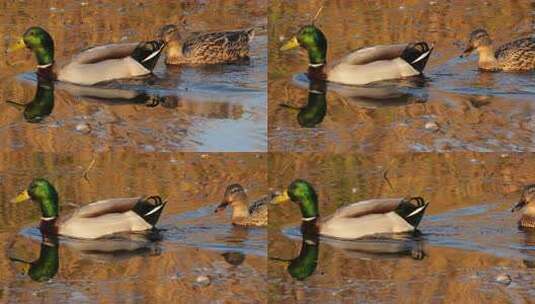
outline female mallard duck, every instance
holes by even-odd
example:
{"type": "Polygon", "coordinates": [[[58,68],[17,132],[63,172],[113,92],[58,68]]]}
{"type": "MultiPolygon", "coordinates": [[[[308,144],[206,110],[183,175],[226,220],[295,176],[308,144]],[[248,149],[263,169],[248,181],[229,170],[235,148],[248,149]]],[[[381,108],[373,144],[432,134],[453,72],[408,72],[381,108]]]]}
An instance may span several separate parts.
{"type": "Polygon", "coordinates": [[[298,204],[300,208],[303,217],[302,221],[312,221],[316,223],[320,235],[340,239],[356,239],[371,235],[409,232],[414,231],[420,222],[429,203],[425,202],[423,198],[419,197],[390,199],[374,199],[355,203],[339,208],[335,213],[321,221],[318,221],[319,217],[318,204],[318,197],[312,185],[307,181],[298,179],[292,182],[286,191],[274,199],[273,203],[275,204],[290,200],[298,204]]]}
{"type": "Polygon", "coordinates": [[[323,32],[314,25],[306,25],[300,29],[298,33],[281,47],[281,51],[289,50],[300,46],[307,50],[309,59],[309,67],[308,74],[309,78],[323,79],[333,82],[350,85],[362,85],[378,81],[414,76],[422,73],[432,50],[425,42],[421,42],[408,44],[384,45],[362,48],[352,52],[333,65],[326,67],[327,47],[327,41],[323,32]]]}
{"type": "Polygon", "coordinates": [[[513,207],[511,211],[513,212],[517,211],[521,211],[522,213],[521,217],[518,222],[519,227],[522,228],[535,229],[535,184],[532,184],[525,187],[522,192],[520,201],[513,207]]]}
{"type": "Polygon", "coordinates": [[[174,25],[166,25],[160,29],[160,38],[167,43],[166,52],[166,64],[170,65],[191,64],[207,64],[226,63],[249,57],[249,42],[254,38],[254,29],[219,32],[214,32],[196,33],[183,40],[178,31],[178,27],[174,25]]]}
{"type": "Polygon", "coordinates": [[[270,201],[270,198],[266,196],[256,201],[249,206],[247,194],[242,186],[238,184],[231,184],[226,189],[222,203],[213,211],[216,213],[222,211],[229,205],[233,208],[232,213],[232,224],[240,226],[266,226],[268,218],[268,205],[270,201]]]}
{"type": "Polygon", "coordinates": [[[508,43],[501,46],[495,51],[492,45],[492,41],[487,31],[483,29],[477,29],[470,34],[468,46],[461,56],[467,56],[475,50],[479,55],[479,60],[478,65],[481,70],[494,71],[527,71],[535,69],[535,37],[522,38],[508,43]]]}
{"type": "Polygon", "coordinates": [[[19,203],[30,199],[40,204],[42,214],[40,228],[43,235],[59,235],[76,238],[94,239],[118,233],[147,231],[154,228],[166,203],[158,196],[110,199],[95,202],[81,207],[68,217],[59,217],[58,195],[54,187],[45,179],[39,178],[33,180],[27,189],[16,197],[12,202],[19,203]]]}
{"type": "Polygon", "coordinates": [[[30,27],[23,35],[17,43],[7,50],[12,51],[27,48],[34,52],[38,63],[37,68],[38,76],[51,80],[57,80],[84,85],[92,85],[100,82],[141,76],[150,74],[154,67],[165,44],[163,41],[153,41],[137,43],[111,44],[89,48],[74,56],[70,62],[60,68],[56,69],[54,58],[54,43],[50,34],[40,27],[30,27]]]}

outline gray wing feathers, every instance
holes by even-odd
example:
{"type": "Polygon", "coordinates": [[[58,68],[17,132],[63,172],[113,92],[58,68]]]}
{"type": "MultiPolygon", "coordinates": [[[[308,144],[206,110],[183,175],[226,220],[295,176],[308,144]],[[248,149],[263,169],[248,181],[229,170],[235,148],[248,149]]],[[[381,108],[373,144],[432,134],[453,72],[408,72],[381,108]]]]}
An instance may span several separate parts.
{"type": "Polygon", "coordinates": [[[356,65],[363,65],[371,62],[383,60],[391,60],[400,57],[403,51],[407,46],[407,44],[399,44],[395,45],[382,45],[370,47],[362,48],[352,52],[341,59],[340,63],[356,65]]]}
{"type": "Polygon", "coordinates": [[[390,212],[396,209],[399,205],[403,198],[394,198],[392,199],[374,199],[363,201],[357,202],[340,208],[331,216],[338,218],[354,218],[363,216],[371,214],[382,214],[390,212]]]}

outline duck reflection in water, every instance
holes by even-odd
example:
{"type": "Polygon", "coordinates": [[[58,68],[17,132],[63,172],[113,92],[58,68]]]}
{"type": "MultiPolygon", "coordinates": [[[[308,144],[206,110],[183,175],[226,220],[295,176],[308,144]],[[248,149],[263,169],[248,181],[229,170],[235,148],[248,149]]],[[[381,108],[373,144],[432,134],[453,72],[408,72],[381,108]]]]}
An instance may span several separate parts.
{"type": "MultiPolygon", "coordinates": [[[[334,84],[327,84],[326,81],[314,79],[307,79],[308,85],[308,93],[307,102],[303,107],[294,106],[283,102],[279,106],[298,111],[297,117],[297,121],[300,126],[304,128],[315,128],[322,123],[327,113],[327,86],[338,95],[350,102],[365,108],[373,108],[393,106],[401,106],[416,103],[423,103],[427,101],[427,92],[421,88],[425,87],[424,77],[414,77],[410,79],[406,79],[401,83],[392,84],[384,83],[374,85],[358,87],[334,84]]],[[[300,87],[303,81],[299,77],[295,80],[300,87]]]]}
{"type": "MultiPolygon", "coordinates": [[[[88,259],[100,262],[105,262],[112,263],[138,256],[158,256],[162,251],[158,242],[162,239],[161,231],[150,231],[150,232],[131,235],[117,235],[112,237],[93,240],[73,239],[62,238],[61,245],[72,251],[76,254],[68,256],[80,259],[88,259]]],[[[23,272],[32,280],[38,282],[45,282],[55,277],[59,270],[60,266],[59,262],[60,254],[59,255],[60,243],[59,238],[55,236],[47,236],[41,238],[39,257],[33,261],[28,261],[8,254],[10,260],[15,263],[23,264],[23,272]]],[[[34,246],[24,246],[25,249],[34,246]]]]}
{"type": "MultiPolygon", "coordinates": [[[[423,241],[420,237],[420,233],[417,231],[408,235],[400,235],[399,239],[394,238],[390,239],[374,238],[355,240],[350,241],[327,238],[321,238],[323,244],[342,250],[342,253],[351,258],[364,259],[366,260],[384,258],[400,258],[408,256],[417,261],[423,260],[426,255],[423,249],[423,241]]],[[[295,280],[303,281],[310,277],[316,271],[319,261],[320,239],[317,226],[314,221],[303,221],[301,225],[301,250],[296,258],[289,260],[273,257],[269,257],[272,261],[288,262],[287,271],[295,280]]]]}
{"type": "Polygon", "coordinates": [[[10,257],[10,261],[21,263],[24,265],[24,273],[28,275],[33,281],[42,282],[50,280],[57,274],[59,267],[59,243],[57,237],[50,238],[44,238],[41,243],[39,258],[31,262],[26,261],[15,257],[10,257]]]}
{"type": "Polygon", "coordinates": [[[55,101],[54,92],[56,88],[66,92],[73,96],[85,99],[86,100],[111,105],[127,104],[140,105],[145,105],[148,107],[155,107],[159,105],[166,108],[176,108],[179,101],[179,96],[162,96],[136,90],[93,87],[88,87],[65,83],[57,83],[39,78],[37,84],[36,92],[33,100],[28,103],[21,103],[14,101],[7,101],[7,103],[23,111],[23,116],[24,120],[30,123],[39,123],[52,114],[54,109],[55,101]]]}
{"type": "Polygon", "coordinates": [[[308,97],[307,104],[302,107],[296,107],[286,104],[281,104],[281,106],[298,111],[297,120],[300,126],[306,128],[313,128],[319,125],[323,120],[326,115],[327,111],[326,90],[326,82],[321,80],[314,80],[310,82],[308,93],[308,97]]]}
{"type": "Polygon", "coordinates": [[[12,101],[7,101],[7,103],[16,107],[23,110],[23,116],[26,121],[30,123],[39,123],[51,114],[53,110],[54,106],[54,82],[46,80],[39,80],[37,85],[37,89],[34,98],[30,103],[24,104],[12,101]]]}

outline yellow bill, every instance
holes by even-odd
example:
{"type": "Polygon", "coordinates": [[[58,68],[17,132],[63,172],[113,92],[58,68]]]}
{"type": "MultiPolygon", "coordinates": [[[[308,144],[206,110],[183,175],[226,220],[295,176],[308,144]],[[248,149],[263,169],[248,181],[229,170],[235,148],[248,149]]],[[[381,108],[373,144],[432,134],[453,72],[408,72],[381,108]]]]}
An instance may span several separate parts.
{"type": "Polygon", "coordinates": [[[10,46],[7,50],[7,52],[13,52],[19,50],[24,49],[26,46],[24,42],[23,38],[20,38],[17,42],[10,46]]]}
{"type": "Polygon", "coordinates": [[[13,203],[20,203],[26,201],[30,199],[30,196],[27,190],[25,190],[16,197],[10,201],[13,203]]]}
{"type": "Polygon", "coordinates": [[[271,203],[274,204],[280,204],[291,200],[288,194],[288,191],[286,190],[281,194],[277,195],[272,199],[271,203]]]}
{"type": "Polygon", "coordinates": [[[285,51],[299,47],[299,43],[296,36],[294,36],[288,41],[280,48],[281,51],[285,51]]]}

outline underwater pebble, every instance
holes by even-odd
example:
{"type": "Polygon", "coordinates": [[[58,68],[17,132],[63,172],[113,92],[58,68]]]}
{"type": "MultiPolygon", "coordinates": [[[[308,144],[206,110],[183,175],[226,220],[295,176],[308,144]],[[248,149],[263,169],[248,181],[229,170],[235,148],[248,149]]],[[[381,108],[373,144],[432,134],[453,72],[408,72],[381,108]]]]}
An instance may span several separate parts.
{"type": "Polygon", "coordinates": [[[425,129],[434,131],[439,129],[439,127],[437,123],[433,121],[430,121],[426,123],[424,127],[425,129]]]}
{"type": "Polygon", "coordinates": [[[77,124],[75,128],[77,132],[79,132],[85,134],[89,133],[91,130],[90,126],[88,124],[84,123],[79,123],[81,124],[77,124]]]}
{"type": "Polygon", "coordinates": [[[182,275],[180,272],[177,272],[169,278],[172,280],[176,280],[179,279],[182,275]]]}
{"type": "Polygon", "coordinates": [[[496,282],[505,285],[509,285],[512,281],[510,275],[506,274],[499,274],[495,279],[496,282]]]}
{"type": "Polygon", "coordinates": [[[201,286],[206,286],[210,285],[211,281],[209,277],[207,276],[201,275],[196,278],[196,283],[200,285],[201,286]]]}

